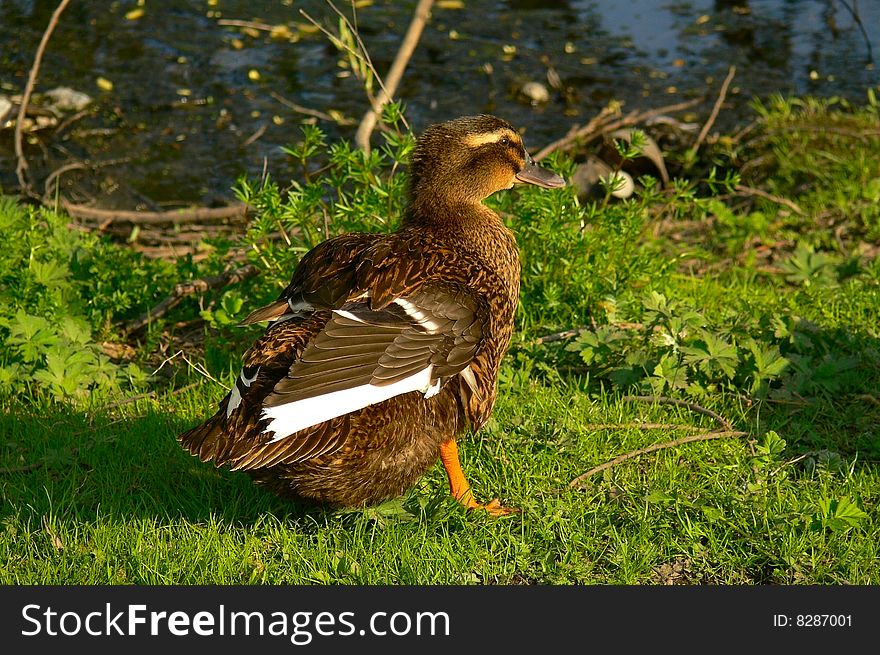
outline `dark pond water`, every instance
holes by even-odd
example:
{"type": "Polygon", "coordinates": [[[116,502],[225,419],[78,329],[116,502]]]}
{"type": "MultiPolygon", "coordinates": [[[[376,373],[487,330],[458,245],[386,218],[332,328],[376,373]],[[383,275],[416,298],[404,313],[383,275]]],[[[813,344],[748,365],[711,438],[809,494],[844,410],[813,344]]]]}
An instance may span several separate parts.
{"type": "MultiPolygon", "coordinates": [[[[138,7],[136,0],[112,2],[74,0],[64,13],[43,62],[38,92],[64,84],[93,96],[92,111],[54,136],[49,129],[27,150],[38,179],[71,160],[122,161],[87,173],[74,171],[64,176],[63,192],[78,200],[93,200],[98,206],[151,209],[177,203],[218,204],[231,199],[230,188],[239,174],[259,175],[266,159],[269,170],[283,182],[291,175],[279,147],[296,139],[303,116],[290,111],[272,92],[300,105],[321,110],[333,109],[359,120],[366,107],[363,91],[322,34],[304,31],[300,8],[329,26],[335,18],[325,1],[145,0],[143,16],[129,20],[125,15],[138,7]],[[263,30],[250,35],[220,22],[231,19],[287,26],[298,40],[273,39],[263,30]],[[112,81],[113,90],[100,90],[97,78],[112,81]]],[[[584,122],[612,98],[623,100],[628,108],[647,108],[705,94],[710,98],[693,116],[702,122],[730,65],[736,64],[738,73],[719,125],[743,119],[750,97],[775,93],[841,95],[862,102],[868,87],[880,85],[880,75],[870,56],[880,52],[880,0],[618,0],[465,2],[461,8],[436,7],[400,88],[410,122],[417,131],[429,123],[468,113],[493,112],[526,129],[526,142],[533,151],[564,134],[572,123],[584,122]],[[548,102],[534,106],[517,92],[528,81],[539,81],[551,90],[548,102]],[[560,89],[548,86],[547,71],[551,67],[559,74],[560,89]],[[865,32],[861,31],[850,9],[856,10],[865,32]]],[[[35,0],[0,0],[0,94],[12,96],[22,92],[37,44],[57,3],[35,0]]],[[[380,73],[388,70],[415,3],[377,0],[357,10],[359,30],[380,73]]],[[[6,192],[16,188],[11,129],[0,131],[0,184],[6,192]]],[[[353,137],[354,129],[321,122],[331,135],[353,137]]]]}

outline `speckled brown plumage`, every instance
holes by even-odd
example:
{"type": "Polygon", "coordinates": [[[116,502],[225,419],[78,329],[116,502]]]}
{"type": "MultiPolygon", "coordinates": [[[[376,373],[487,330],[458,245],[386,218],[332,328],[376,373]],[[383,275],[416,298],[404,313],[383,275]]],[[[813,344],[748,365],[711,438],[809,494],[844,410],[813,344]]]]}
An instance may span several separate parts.
{"type": "Polygon", "coordinates": [[[492,116],[465,117],[429,128],[419,140],[412,160],[409,203],[400,229],[390,234],[348,234],[326,241],[305,255],[278,301],[253,313],[248,321],[274,321],[245,355],[242,376],[211,419],[179,437],[181,444],[200,459],[244,471],[277,494],[340,506],[361,506],[402,494],[445,452],[443,460],[454,488],[467,483],[448,463],[448,447],[466,428],[479,429],[489,417],[496,399],[498,366],[509,345],[519,293],[520,264],[515,239],[496,214],[481,204],[484,198],[519,181],[561,187],[562,179],[533,165],[515,131],[505,122],[492,116]],[[292,410],[318,398],[353,397],[359,390],[406,385],[417,376],[425,385],[287,434],[280,428],[290,419],[296,427],[309,419],[292,410]]]}

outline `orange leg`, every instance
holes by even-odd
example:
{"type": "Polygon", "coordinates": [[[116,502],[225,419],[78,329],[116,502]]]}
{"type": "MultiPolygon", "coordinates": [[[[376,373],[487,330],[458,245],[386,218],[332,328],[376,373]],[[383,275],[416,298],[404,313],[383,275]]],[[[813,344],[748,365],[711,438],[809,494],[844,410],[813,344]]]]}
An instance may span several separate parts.
{"type": "Polygon", "coordinates": [[[461,467],[456,442],[454,438],[440,445],[440,457],[448,476],[451,493],[454,498],[468,509],[484,509],[493,516],[503,516],[518,512],[518,509],[503,507],[497,498],[484,505],[479,503],[475,500],[468,482],[461,467]]]}

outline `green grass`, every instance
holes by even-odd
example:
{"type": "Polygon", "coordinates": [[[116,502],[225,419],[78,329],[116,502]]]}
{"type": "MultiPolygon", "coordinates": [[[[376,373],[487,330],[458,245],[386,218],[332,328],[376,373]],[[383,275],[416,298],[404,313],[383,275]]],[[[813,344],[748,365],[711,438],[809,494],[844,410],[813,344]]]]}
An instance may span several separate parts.
{"type": "MultiPolygon", "coordinates": [[[[223,388],[181,366],[166,384],[153,377],[153,396],[127,402],[122,376],[104,387],[82,379],[67,399],[63,384],[41,386],[40,370],[53,370],[45,353],[0,345],[0,370],[16,378],[0,401],[0,584],[324,583],[335,584],[772,584],[879,584],[880,576],[880,258],[876,253],[877,216],[862,193],[845,193],[829,205],[827,186],[839,177],[880,180],[880,165],[864,151],[880,147],[879,138],[820,144],[823,162],[834,151],[841,168],[822,167],[822,185],[805,184],[816,165],[804,133],[776,129],[784,119],[798,124],[829,112],[849,131],[876,124],[876,109],[793,104],[771,110],[761,151],[714,149],[705,157],[722,171],[746,170],[760,151],[778,158],[765,164],[767,188],[800,204],[805,214],[796,215],[765,199],[719,200],[698,183],[666,193],[650,189],[632,202],[575,206],[570,195],[527,192],[492,199],[518,229],[524,260],[523,298],[514,344],[502,370],[499,400],[488,426],[461,442],[462,464],[477,496],[522,508],[522,514],[500,519],[463,511],[449,496],[439,463],[403,497],[363,511],[329,511],[282,501],[254,486],[246,476],[201,463],[178,447],[175,436],[211,414],[223,388]],[[683,407],[625,400],[628,393],[670,396],[714,410],[747,435],[684,444],[635,457],[569,486],[582,473],[623,453],[720,427],[713,419],[683,407]],[[536,344],[535,337],[575,326],[587,330],[579,338],[536,344]],[[754,351],[778,354],[780,366],[769,373],[755,360],[754,351]],[[815,224],[833,220],[838,239],[815,224]],[[675,430],[638,427],[650,423],[675,424],[675,430]]],[[[292,254],[265,239],[275,220],[306,220],[264,189],[250,192],[265,203],[262,220],[247,237],[264,276],[213,300],[228,315],[210,314],[204,352],[187,352],[227,384],[251,335],[230,326],[289,274],[292,254]]],[[[127,299],[79,306],[81,340],[99,342],[139,306],[127,299]]],[[[23,310],[55,323],[67,303],[47,303],[40,276],[21,279],[23,310]]],[[[147,369],[157,345],[173,353],[173,320],[195,316],[200,308],[195,301],[145,336],[140,355],[147,369]]],[[[167,285],[169,272],[135,264],[130,267],[167,285]]],[[[0,316],[0,330],[18,329],[12,304],[0,316]]],[[[376,203],[403,188],[393,179],[376,203]]],[[[309,203],[320,212],[323,195],[311,190],[309,203]]]]}
{"type": "MultiPolygon", "coordinates": [[[[631,450],[688,433],[594,428],[589,424],[646,421],[713,427],[711,420],[681,409],[624,403],[614,397],[584,393],[576,380],[554,385],[530,382],[506,387],[489,430],[462,443],[462,462],[478,495],[498,495],[524,512],[500,521],[477,513],[465,513],[448,497],[442,468],[436,467],[404,498],[366,511],[328,512],[288,504],[253,486],[245,475],[217,470],[185,454],[174,441],[175,435],[197,420],[217,394],[211,383],[160,402],[140,401],[112,419],[49,411],[33,416],[3,417],[6,462],[46,462],[40,469],[4,475],[0,555],[6,563],[0,582],[22,584],[167,583],[489,583],[508,584],[531,583],[878,583],[878,533],[875,515],[846,530],[814,525],[824,499],[857,498],[862,508],[876,508],[880,490],[877,464],[844,456],[838,466],[807,466],[789,450],[761,460],[745,440],[727,439],[683,445],[631,460],[590,479],[583,490],[569,489],[568,482],[591,466],[631,450]]],[[[776,429],[788,439],[825,444],[846,439],[839,429],[856,434],[880,423],[880,407],[865,415],[863,403],[853,400],[796,410],[769,410],[761,414],[762,429],[776,429]]],[[[720,407],[740,428],[755,429],[750,413],[733,405],[720,407]]]]}

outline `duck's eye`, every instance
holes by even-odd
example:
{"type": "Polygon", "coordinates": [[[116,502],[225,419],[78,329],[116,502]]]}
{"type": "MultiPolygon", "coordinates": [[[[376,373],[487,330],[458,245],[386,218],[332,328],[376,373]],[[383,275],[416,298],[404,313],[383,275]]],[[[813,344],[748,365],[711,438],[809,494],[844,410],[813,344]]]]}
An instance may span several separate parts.
{"type": "Polygon", "coordinates": [[[506,146],[505,147],[510,145],[510,141],[508,137],[505,136],[500,139],[499,142],[502,146],[506,146]]]}

